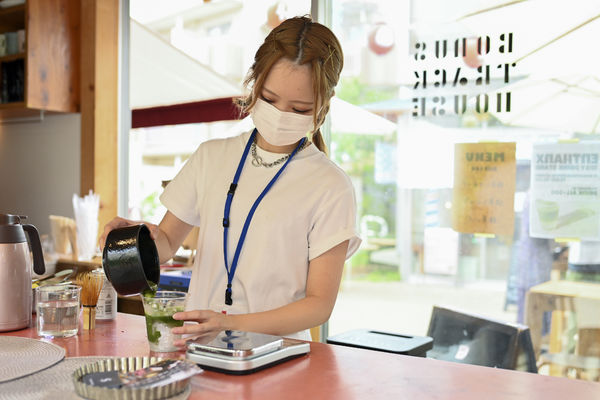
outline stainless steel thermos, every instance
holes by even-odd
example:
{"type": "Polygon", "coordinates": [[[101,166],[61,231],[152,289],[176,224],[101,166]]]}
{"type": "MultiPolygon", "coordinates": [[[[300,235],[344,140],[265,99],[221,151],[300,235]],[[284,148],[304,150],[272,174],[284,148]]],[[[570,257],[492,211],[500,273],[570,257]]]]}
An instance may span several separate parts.
{"type": "Polygon", "coordinates": [[[32,225],[24,224],[20,222],[27,217],[8,214],[0,214],[0,331],[10,331],[24,328],[29,326],[32,318],[32,264],[27,237],[33,254],[33,269],[37,275],[45,274],[45,268],[43,254],[37,229],[32,225]]]}

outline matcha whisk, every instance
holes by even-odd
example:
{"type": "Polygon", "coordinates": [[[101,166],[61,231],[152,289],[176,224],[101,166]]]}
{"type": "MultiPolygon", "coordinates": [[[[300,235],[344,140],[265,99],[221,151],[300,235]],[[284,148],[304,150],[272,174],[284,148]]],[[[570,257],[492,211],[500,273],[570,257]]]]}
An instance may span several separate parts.
{"type": "Polygon", "coordinates": [[[94,329],[95,327],[96,307],[101,289],[103,285],[103,275],[100,269],[82,272],[77,274],[74,280],[77,285],[81,286],[81,303],[83,307],[83,328],[89,330],[94,329]]]}

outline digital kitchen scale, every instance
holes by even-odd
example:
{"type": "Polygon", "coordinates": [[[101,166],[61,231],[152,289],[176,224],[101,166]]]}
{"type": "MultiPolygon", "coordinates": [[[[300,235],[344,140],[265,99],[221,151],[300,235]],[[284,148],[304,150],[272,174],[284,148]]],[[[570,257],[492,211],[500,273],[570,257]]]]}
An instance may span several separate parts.
{"type": "Polygon", "coordinates": [[[209,340],[202,338],[188,340],[186,358],[196,363],[205,369],[218,371],[230,374],[248,374],[310,352],[310,344],[303,341],[258,333],[230,330],[220,332],[215,338],[209,340]]]}

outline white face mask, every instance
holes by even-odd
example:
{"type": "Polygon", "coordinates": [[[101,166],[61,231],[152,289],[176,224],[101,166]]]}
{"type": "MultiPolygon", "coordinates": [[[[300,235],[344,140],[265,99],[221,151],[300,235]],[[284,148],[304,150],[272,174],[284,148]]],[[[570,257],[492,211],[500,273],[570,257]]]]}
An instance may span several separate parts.
{"type": "Polygon", "coordinates": [[[270,144],[274,146],[282,146],[294,144],[314,130],[313,119],[313,115],[302,115],[291,112],[283,112],[279,110],[274,106],[261,99],[257,99],[251,113],[254,124],[261,136],[270,144]]]}

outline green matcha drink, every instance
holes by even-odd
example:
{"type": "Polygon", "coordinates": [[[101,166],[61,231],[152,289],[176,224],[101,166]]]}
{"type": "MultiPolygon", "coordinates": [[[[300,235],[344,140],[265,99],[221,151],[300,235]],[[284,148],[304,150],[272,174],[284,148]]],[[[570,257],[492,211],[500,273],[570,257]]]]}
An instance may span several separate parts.
{"type": "Polygon", "coordinates": [[[183,325],[183,321],[174,320],[172,316],[177,312],[184,311],[185,307],[186,293],[173,291],[151,291],[143,292],[142,297],[146,321],[147,333],[150,350],[156,352],[170,352],[179,350],[172,342],[180,338],[180,335],[175,335],[170,332],[172,328],[183,325]]]}

